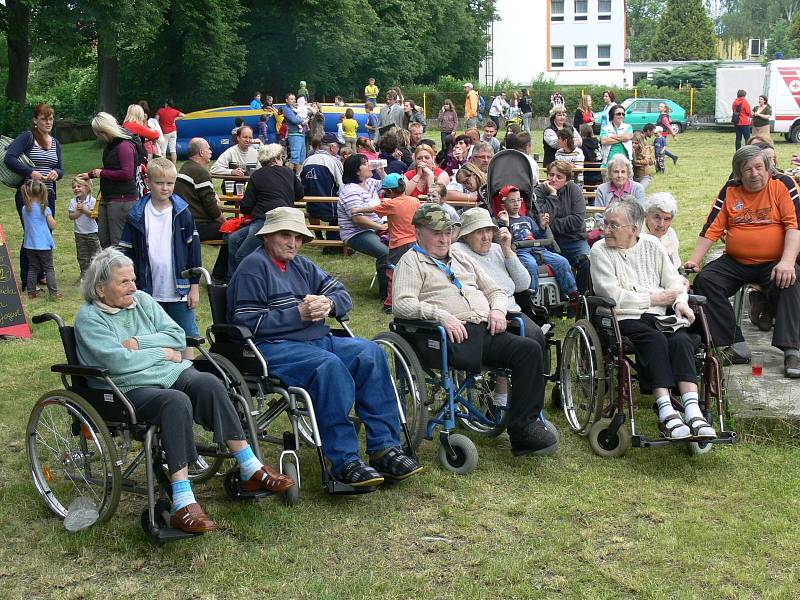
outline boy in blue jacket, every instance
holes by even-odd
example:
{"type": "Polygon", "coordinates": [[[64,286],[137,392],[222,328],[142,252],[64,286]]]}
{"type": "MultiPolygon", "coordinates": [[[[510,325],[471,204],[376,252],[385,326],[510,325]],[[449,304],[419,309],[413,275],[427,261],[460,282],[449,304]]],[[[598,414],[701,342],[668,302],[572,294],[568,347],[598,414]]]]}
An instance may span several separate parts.
{"type": "MultiPolygon", "coordinates": [[[[137,281],[137,287],[151,295],[183,330],[187,336],[199,336],[195,310],[199,300],[199,278],[186,279],[181,277],[183,270],[201,266],[200,240],[188,203],[181,197],[173,193],[177,174],[174,164],[166,158],[154,158],[148,162],[148,183],[151,193],[143,197],[130,209],[119,245],[122,251],[133,260],[137,281]]],[[[192,350],[188,348],[184,350],[184,358],[192,359],[192,350]]]]}

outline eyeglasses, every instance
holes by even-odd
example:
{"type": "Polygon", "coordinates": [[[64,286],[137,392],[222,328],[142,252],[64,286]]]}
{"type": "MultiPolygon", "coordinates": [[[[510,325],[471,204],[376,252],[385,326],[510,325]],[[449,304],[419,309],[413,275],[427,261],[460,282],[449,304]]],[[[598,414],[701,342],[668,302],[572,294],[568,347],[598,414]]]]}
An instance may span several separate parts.
{"type": "Polygon", "coordinates": [[[623,112],[617,112],[612,116],[623,116],[626,114],[623,112]]]}
{"type": "Polygon", "coordinates": [[[605,223],[603,223],[602,228],[605,231],[615,232],[622,228],[627,227],[632,225],[630,224],[605,223]]]}

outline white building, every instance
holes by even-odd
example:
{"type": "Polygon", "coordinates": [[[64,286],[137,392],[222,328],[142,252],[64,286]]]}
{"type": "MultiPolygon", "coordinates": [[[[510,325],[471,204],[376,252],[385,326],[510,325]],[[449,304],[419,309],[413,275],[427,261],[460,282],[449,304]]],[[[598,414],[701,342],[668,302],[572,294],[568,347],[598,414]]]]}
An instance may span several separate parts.
{"type": "Polygon", "coordinates": [[[481,85],[491,85],[497,81],[507,79],[519,84],[528,84],[540,77],[564,84],[598,84],[622,86],[631,83],[625,80],[626,37],[625,0],[496,0],[496,10],[500,18],[490,26],[490,39],[487,59],[480,65],[479,78],[481,85]]]}

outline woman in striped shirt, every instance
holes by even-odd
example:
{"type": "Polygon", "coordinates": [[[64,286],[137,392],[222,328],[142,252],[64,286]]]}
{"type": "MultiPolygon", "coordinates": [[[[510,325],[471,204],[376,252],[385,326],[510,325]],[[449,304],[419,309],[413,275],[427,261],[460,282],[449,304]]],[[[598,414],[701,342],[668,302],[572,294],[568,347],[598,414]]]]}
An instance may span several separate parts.
{"type": "MultiPolygon", "coordinates": [[[[24,178],[16,192],[15,199],[17,211],[22,222],[21,210],[24,204],[21,192],[22,186],[29,180],[41,181],[48,189],[48,204],[54,217],[56,217],[56,182],[64,175],[60,143],[52,135],[54,120],[54,109],[46,103],[39,103],[34,109],[31,130],[22,132],[7,149],[4,161],[6,166],[24,178]],[[34,166],[22,162],[19,158],[25,154],[34,166]]],[[[28,265],[25,253],[20,251],[20,281],[26,281],[28,265]]]]}

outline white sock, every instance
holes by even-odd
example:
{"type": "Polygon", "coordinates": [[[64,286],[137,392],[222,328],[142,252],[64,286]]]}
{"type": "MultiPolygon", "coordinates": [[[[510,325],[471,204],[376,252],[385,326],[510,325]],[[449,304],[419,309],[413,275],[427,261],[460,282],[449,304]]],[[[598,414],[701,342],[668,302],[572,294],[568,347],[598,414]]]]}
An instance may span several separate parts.
{"type": "Polygon", "coordinates": [[[674,438],[680,438],[690,436],[690,428],[684,424],[677,413],[672,406],[671,400],[669,395],[665,395],[656,400],[659,411],[658,412],[659,420],[664,423],[669,428],[679,424],[682,426],[676,427],[669,435],[674,438]],[[667,420],[667,416],[673,413],[678,416],[667,420]]]}
{"type": "Polygon", "coordinates": [[[494,405],[501,407],[506,407],[508,400],[508,393],[495,393],[494,398],[494,405]]]}
{"type": "MultiPolygon", "coordinates": [[[[684,415],[686,422],[696,417],[705,418],[699,407],[698,395],[697,392],[688,392],[682,395],[682,400],[684,404],[684,415]]],[[[704,436],[715,434],[713,427],[709,426],[707,427],[701,427],[697,432],[699,435],[704,436]]]]}

